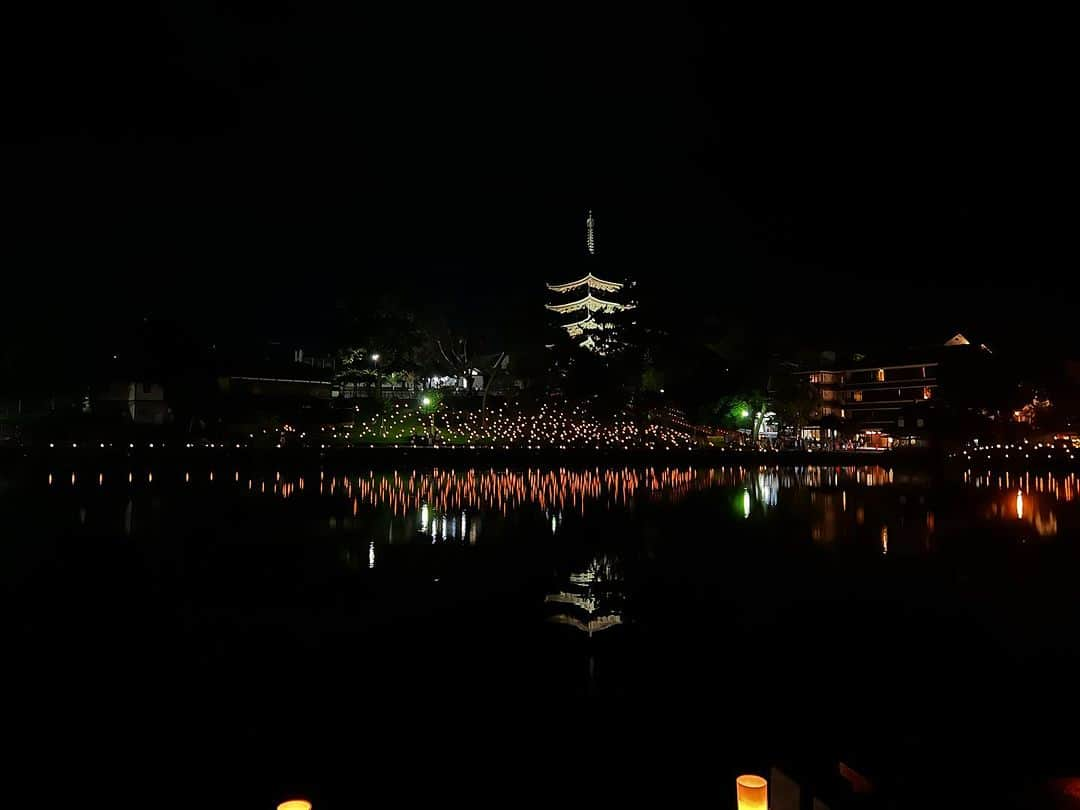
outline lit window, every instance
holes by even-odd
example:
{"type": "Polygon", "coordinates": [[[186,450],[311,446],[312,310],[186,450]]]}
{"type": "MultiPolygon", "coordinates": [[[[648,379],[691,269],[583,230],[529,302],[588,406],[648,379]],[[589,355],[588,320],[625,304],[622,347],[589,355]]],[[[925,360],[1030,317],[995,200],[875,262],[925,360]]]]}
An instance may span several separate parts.
{"type": "Polygon", "coordinates": [[[860,390],[856,390],[852,392],[852,400],[856,402],[861,402],[863,399],[863,392],[860,390]]]}
{"type": "Polygon", "coordinates": [[[932,389],[929,387],[923,387],[923,400],[929,400],[932,396],[932,389]]]}
{"type": "Polygon", "coordinates": [[[876,377],[877,381],[885,381],[885,369],[878,369],[876,373],[876,377]]]}

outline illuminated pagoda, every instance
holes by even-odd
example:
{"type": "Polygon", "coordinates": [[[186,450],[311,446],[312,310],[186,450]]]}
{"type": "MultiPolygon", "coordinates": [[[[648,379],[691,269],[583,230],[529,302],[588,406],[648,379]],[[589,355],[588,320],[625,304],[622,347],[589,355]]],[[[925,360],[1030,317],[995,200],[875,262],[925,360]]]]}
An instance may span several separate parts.
{"type": "Polygon", "coordinates": [[[617,329],[620,315],[635,308],[635,303],[627,298],[628,288],[633,287],[632,283],[606,280],[595,275],[595,220],[590,209],[586,218],[586,263],[584,275],[570,282],[546,285],[548,290],[554,294],[555,301],[546,305],[546,309],[556,314],[559,318],[558,324],[578,346],[603,354],[609,351],[613,334],[617,329]]]}

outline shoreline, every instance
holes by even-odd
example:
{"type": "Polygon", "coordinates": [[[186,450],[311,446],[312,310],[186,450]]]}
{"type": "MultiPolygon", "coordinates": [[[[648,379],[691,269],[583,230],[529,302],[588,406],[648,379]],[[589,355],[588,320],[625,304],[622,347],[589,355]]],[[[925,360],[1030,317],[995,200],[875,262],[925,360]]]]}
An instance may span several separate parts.
{"type": "Polygon", "coordinates": [[[943,460],[942,454],[931,450],[888,451],[730,450],[706,447],[656,450],[644,449],[595,449],[589,448],[545,449],[446,446],[426,447],[384,445],[372,447],[294,448],[231,447],[211,448],[203,447],[69,448],[0,448],[0,462],[11,463],[129,463],[164,462],[203,463],[211,461],[266,461],[335,463],[373,460],[382,463],[422,463],[488,464],[492,462],[590,465],[598,462],[607,465],[625,463],[800,464],[815,463],[869,464],[874,463],[937,465],[943,460]]]}
{"type": "Polygon", "coordinates": [[[412,465],[460,466],[521,465],[563,466],[674,465],[829,465],[856,466],[879,464],[926,469],[961,468],[984,470],[1033,469],[1080,470],[1080,459],[1056,458],[1013,458],[967,459],[932,449],[868,451],[739,450],[705,447],[657,450],[641,449],[545,449],[445,446],[427,447],[397,446],[313,448],[308,447],[276,448],[252,447],[143,447],[29,448],[0,447],[0,468],[61,465],[69,467],[106,466],[192,465],[202,467],[225,463],[319,466],[333,467],[360,464],[390,468],[412,465]]]}

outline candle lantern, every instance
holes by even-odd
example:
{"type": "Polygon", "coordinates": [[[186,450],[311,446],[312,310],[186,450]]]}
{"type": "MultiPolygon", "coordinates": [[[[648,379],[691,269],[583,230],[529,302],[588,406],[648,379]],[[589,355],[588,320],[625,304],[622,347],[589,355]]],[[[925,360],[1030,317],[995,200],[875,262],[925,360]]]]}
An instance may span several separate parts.
{"type": "Polygon", "coordinates": [[[742,775],[736,779],[737,791],[738,810],[767,810],[768,806],[767,795],[767,780],[757,775],[742,775]]]}

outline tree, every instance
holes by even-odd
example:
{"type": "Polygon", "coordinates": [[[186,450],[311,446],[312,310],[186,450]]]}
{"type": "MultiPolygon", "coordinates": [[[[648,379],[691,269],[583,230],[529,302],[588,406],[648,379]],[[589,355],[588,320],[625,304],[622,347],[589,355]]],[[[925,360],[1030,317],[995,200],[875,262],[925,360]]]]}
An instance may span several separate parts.
{"type": "Polygon", "coordinates": [[[338,381],[355,386],[371,381],[378,382],[377,368],[371,358],[371,351],[365,346],[350,346],[338,351],[335,375],[338,381]]]}
{"type": "Polygon", "coordinates": [[[744,429],[749,428],[751,432],[751,442],[756,444],[769,409],[770,397],[765,389],[747,389],[720,399],[713,412],[719,417],[722,426],[744,429]]]}
{"type": "Polygon", "coordinates": [[[776,381],[771,400],[772,409],[776,414],[779,422],[800,429],[806,425],[819,405],[819,395],[817,389],[811,385],[805,375],[786,373],[774,376],[776,381]]]}
{"type": "Polygon", "coordinates": [[[507,353],[504,351],[498,354],[488,373],[483,392],[482,405],[481,403],[482,425],[486,430],[487,422],[487,405],[488,395],[493,382],[498,373],[506,367],[507,353]]]}

